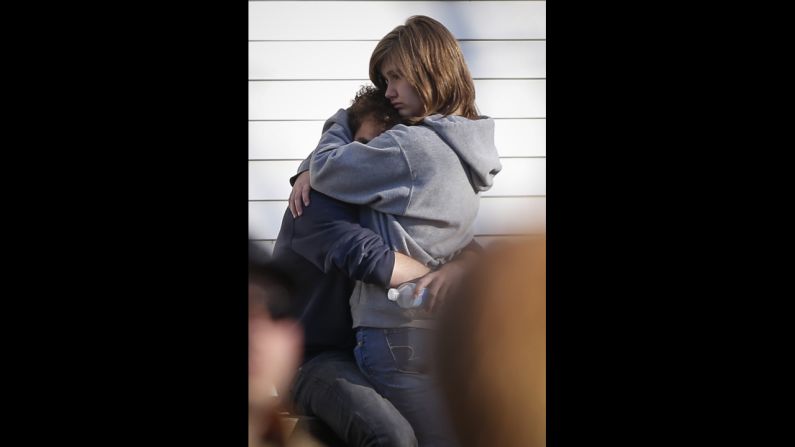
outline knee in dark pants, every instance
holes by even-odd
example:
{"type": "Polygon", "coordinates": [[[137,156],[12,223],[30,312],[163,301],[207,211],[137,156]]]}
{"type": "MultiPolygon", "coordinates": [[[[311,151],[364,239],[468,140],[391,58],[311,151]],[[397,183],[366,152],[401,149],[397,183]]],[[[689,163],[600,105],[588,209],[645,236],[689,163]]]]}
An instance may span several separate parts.
{"type": "Polygon", "coordinates": [[[333,431],[325,422],[318,418],[309,416],[300,416],[296,425],[295,431],[302,431],[309,434],[315,439],[327,447],[348,447],[346,443],[336,435],[333,431]]]}
{"type": "Polygon", "coordinates": [[[398,423],[392,424],[384,430],[384,432],[379,434],[380,439],[376,445],[380,447],[417,447],[418,443],[411,425],[407,421],[403,420],[398,423]]]}

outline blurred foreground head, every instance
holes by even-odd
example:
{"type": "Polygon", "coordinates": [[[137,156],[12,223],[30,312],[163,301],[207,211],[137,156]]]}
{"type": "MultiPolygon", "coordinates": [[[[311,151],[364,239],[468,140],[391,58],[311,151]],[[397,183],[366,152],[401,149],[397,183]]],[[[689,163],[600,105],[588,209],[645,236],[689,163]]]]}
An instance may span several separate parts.
{"type": "Polygon", "coordinates": [[[535,237],[489,247],[464,288],[466,292],[448,307],[440,323],[438,353],[441,382],[457,434],[463,447],[510,446],[541,447],[546,443],[546,277],[545,237],[535,237]]]}
{"type": "Polygon", "coordinates": [[[274,421],[279,421],[274,413],[298,366],[302,350],[303,335],[297,323],[289,317],[291,285],[284,275],[271,263],[268,254],[249,242],[248,313],[249,350],[249,446],[264,445],[263,440],[274,439],[283,442],[283,435],[274,421]],[[278,396],[273,395],[276,389],[278,396]]]}
{"type": "Polygon", "coordinates": [[[291,295],[293,285],[286,274],[273,263],[269,254],[252,242],[248,244],[248,300],[250,317],[267,317],[273,320],[280,320],[290,315],[291,295]]]}

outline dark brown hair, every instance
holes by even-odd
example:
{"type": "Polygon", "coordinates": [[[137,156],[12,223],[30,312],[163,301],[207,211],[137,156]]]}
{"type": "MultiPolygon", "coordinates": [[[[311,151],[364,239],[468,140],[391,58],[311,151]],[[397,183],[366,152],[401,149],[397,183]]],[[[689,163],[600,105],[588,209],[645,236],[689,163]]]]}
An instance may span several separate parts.
{"type": "Polygon", "coordinates": [[[355,134],[364,120],[371,117],[377,122],[384,125],[384,129],[388,129],[395,125],[400,123],[401,119],[396,109],[393,108],[389,101],[385,96],[385,91],[381,90],[369,85],[365,85],[357,92],[351,106],[348,110],[348,123],[352,134],[355,134]]]}
{"type": "Polygon", "coordinates": [[[386,90],[386,83],[380,70],[385,63],[392,62],[400,73],[417,92],[425,107],[424,116],[435,114],[450,115],[460,115],[470,119],[477,119],[479,114],[475,105],[475,92],[474,83],[456,39],[440,22],[425,16],[412,16],[404,24],[397,27],[380,40],[371,56],[369,67],[370,80],[381,90],[386,90]]]}

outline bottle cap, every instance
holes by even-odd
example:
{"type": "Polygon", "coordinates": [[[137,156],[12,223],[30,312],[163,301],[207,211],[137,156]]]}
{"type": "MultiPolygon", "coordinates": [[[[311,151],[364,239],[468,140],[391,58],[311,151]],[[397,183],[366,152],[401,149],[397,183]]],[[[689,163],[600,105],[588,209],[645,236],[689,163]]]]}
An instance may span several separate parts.
{"type": "Polygon", "coordinates": [[[390,288],[387,294],[387,298],[391,301],[396,301],[398,298],[400,294],[398,290],[394,288],[390,288]]]}

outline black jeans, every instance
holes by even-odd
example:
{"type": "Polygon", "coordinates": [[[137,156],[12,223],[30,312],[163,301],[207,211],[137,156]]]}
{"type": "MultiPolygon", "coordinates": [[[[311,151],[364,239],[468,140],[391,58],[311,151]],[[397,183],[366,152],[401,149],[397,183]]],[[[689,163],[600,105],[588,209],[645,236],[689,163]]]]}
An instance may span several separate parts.
{"type": "Polygon", "coordinates": [[[357,367],[353,355],[349,352],[329,351],[318,355],[307,362],[299,369],[291,391],[291,395],[296,411],[303,415],[316,417],[326,423],[336,435],[351,447],[370,446],[385,446],[404,447],[418,446],[412,427],[391,403],[377,392],[357,367]]]}

